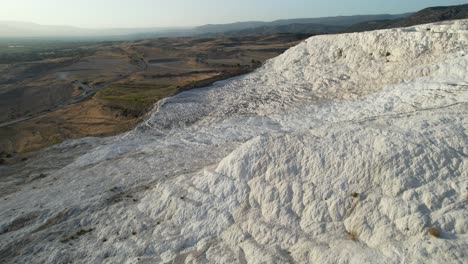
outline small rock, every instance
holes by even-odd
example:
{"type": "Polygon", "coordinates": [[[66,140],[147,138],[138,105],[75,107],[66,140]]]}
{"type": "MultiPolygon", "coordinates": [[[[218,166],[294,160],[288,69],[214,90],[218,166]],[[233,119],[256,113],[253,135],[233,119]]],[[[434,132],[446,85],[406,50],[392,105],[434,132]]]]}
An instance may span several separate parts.
{"type": "Polygon", "coordinates": [[[440,234],[439,230],[435,227],[430,227],[428,230],[429,235],[434,236],[432,237],[440,238],[440,234]]]}

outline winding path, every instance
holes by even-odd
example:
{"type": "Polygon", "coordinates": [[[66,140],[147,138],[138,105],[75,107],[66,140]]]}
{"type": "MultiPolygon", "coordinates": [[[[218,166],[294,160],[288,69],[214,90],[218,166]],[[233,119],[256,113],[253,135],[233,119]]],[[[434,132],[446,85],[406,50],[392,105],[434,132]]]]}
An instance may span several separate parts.
{"type": "Polygon", "coordinates": [[[99,91],[108,85],[126,78],[136,73],[146,70],[148,66],[144,59],[140,58],[138,68],[135,70],[128,73],[111,79],[94,87],[94,88],[80,81],[71,82],[83,89],[83,93],[78,96],[73,98],[67,102],[65,102],[54,107],[37,113],[32,115],[23,117],[13,120],[1,123],[0,124],[0,128],[6,127],[32,119],[58,110],[70,105],[76,104],[85,101],[93,96],[99,91]]]}

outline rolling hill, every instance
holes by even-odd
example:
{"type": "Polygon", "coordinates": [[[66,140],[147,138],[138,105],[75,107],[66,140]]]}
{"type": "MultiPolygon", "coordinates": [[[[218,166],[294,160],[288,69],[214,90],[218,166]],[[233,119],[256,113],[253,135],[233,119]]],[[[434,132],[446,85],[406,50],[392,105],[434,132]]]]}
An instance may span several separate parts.
{"type": "MultiPolygon", "coordinates": [[[[427,8],[415,13],[410,13],[398,15],[353,16],[343,17],[333,17],[306,19],[302,19],[280,20],[268,23],[262,22],[261,26],[253,27],[230,31],[222,31],[229,29],[231,24],[224,25],[210,26],[209,29],[215,30],[204,35],[220,34],[231,35],[248,35],[278,33],[300,33],[313,35],[318,34],[325,34],[343,32],[361,32],[373,30],[412,26],[422,24],[439,22],[449,20],[464,19],[468,18],[468,5],[460,5],[458,6],[436,7],[427,8]]],[[[241,25],[238,26],[249,26],[249,24],[241,25]]],[[[204,30],[209,28],[202,28],[204,30]]]]}
{"type": "Polygon", "coordinates": [[[223,34],[228,35],[250,35],[263,34],[261,35],[276,34],[288,33],[295,34],[307,34],[332,33],[343,31],[346,28],[342,26],[325,25],[319,24],[290,24],[286,25],[270,26],[266,26],[251,28],[235,31],[224,32],[223,34]]]}
{"type": "Polygon", "coordinates": [[[345,30],[345,32],[360,32],[372,30],[392,28],[405,27],[423,24],[439,22],[449,20],[465,19],[468,18],[468,4],[464,5],[441,7],[432,7],[424,9],[407,17],[391,20],[378,20],[368,21],[360,23],[353,25],[345,30]]]}
{"type": "Polygon", "coordinates": [[[237,34],[254,34],[258,33],[261,34],[265,32],[290,33],[301,31],[300,33],[307,33],[316,30],[323,32],[325,30],[335,31],[340,28],[344,28],[357,23],[371,20],[394,19],[408,16],[409,14],[392,15],[384,14],[382,15],[366,15],[344,16],[313,18],[286,19],[269,22],[261,22],[261,21],[226,24],[210,25],[206,25],[194,28],[193,31],[197,34],[204,34],[208,35],[213,34],[223,34],[227,33],[228,35],[237,34]],[[307,24],[310,27],[315,27],[312,30],[307,28],[307,24]]]}

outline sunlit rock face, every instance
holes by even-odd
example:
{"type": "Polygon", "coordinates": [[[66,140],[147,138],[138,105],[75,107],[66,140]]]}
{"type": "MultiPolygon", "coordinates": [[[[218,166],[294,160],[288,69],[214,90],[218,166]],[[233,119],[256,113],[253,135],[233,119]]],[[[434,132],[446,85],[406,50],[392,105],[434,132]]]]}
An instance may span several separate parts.
{"type": "Polygon", "coordinates": [[[414,27],[354,34],[318,36],[309,39],[274,59],[252,74],[219,83],[211,87],[186,92],[159,102],[145,122],[129,133],[101,140],[91,138],[68,142],[45,151],[23,167],[31,179],[18,190],[3,196],[0,206],[0,257],[4,262],[35,263],[233,263],[468,263],[468,207],[468,20],[461,20],[414,27]],[[39,169],[49,168],[45,174],[39,176],[39,169]]]}

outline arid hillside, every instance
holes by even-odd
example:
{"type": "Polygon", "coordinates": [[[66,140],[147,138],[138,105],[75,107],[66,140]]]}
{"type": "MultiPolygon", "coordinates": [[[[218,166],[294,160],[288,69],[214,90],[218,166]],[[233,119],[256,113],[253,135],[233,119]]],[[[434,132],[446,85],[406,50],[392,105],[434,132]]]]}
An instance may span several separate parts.
{"type": "MultiPolygon", "coordinates": [[[[263,62],[278,55],[308,35],[278,34],[265,36],[178,38],[165,38],[128,42],[90,43],[84,46],[75,46],[76,54],[66,54],[62,57],[55,55],[32,61],[22,57],[22,63],[6,63],[15,59],[14,53],[3,56],[4,63],[0,68],[0,155],[4,162],[15,162],[15,153],[23,153],[61,142],[67,139],[91,136],[107,136],[127,131],[140,121],[158,100],[185,90],[209,85],[214,82],[250,72],[261,66],[263,62]]],[[[31,53],[32,59],[36,59],[31,53]]]]}

